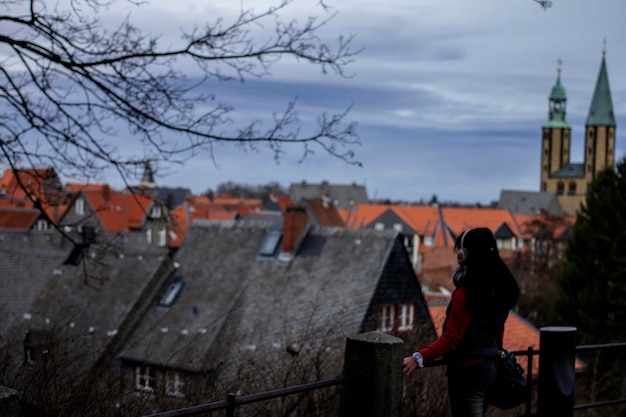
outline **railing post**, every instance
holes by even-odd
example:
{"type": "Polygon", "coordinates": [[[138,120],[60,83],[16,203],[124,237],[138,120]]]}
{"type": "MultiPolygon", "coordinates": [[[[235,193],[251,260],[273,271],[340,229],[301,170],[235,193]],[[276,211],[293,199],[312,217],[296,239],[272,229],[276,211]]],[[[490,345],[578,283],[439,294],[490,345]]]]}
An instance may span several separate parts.
{"type": "Polygon", "coordinates": [[[339,417],[402,417],[402,405],[403,375],[402,371],[403,349],[403,340],[380,332],[367,332],[347,339],[345,352],[344,369],[344,376],[351,377],[356,377],[356,380],[345,383],[342,387],[339,417]]]}
{"type": "Polygon", "coordinates": [[[574,398],[574,379],[576,339],[576,327],[560,327],[552,326],[540,328],[540,345],[537,406],[537,416],[542,417],[569,417],[573,416],[574,398]]]}
{"type": "Polygon", "coordinates": [[[0,386],[0,417],[20,417],[20,399],[17,391],[6,387],[0,386]]]}

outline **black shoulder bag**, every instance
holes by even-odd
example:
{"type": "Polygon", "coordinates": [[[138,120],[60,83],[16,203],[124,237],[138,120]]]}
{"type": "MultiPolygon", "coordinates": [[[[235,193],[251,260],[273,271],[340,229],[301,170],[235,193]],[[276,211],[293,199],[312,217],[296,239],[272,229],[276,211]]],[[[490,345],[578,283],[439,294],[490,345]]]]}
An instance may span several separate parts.
{"type": "Polygon", "coordinates": [[[490,404],[503,410],[509,409],[521,404],[525,401],[527,393],[526,388],[526,381],[524,375],[524,371],[517,361],[513,353],[506,351],[508,350],[500,349],[501,356],[497,363],[497,381],[487,395],[487,402],[490,404]]]}
{"type": "Polygon", "coordinates": [[[489,404],[501,409],[506,410],[522,404],[526,399],[527,395],[526,384],[526,380],[524,376],[524,371],[517,361],[514,354],[504,349],[501,344],[494,325],[492,328],[499,351],[500,356],[496,363],[497,371],[497,376],[495,384],[487,394],[486,400],[489,404]]]}

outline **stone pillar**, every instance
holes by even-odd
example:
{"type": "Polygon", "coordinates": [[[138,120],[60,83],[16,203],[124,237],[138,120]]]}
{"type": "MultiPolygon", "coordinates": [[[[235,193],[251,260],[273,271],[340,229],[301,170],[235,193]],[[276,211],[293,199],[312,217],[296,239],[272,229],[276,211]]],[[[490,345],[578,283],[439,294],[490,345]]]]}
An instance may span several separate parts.
{"type": "Polygon", "coordinates": [[[537,406],[537,415],[541,417],[572,417],[574,404],[575,353],[576,343],[576,328],[551,326],[540,328],[540,345],[537,406]]]}
{"type": "Polygon", "coordinates": [[[403,340],[380,332],[368,332],[347,339],[345,352],[344,377],[356,377],[356,380],[344,383],[342,387],[339,417],[402,417],[403,387],[403,375],[402,371],[403,357],[403,340]]]}

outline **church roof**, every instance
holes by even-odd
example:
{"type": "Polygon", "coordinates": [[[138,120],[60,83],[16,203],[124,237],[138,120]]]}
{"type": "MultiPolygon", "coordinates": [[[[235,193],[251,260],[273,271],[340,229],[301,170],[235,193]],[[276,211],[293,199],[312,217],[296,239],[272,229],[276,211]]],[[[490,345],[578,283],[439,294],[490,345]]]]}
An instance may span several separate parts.
{"type": "Polygon", "coordinates": [[[562,167],[561,169],[555,172],[550,175],[551,178],[580,178],[584,177],[584,165],[581,163],[572,163],[562,167]]]}
{"type": "Polygon", "coordinates": [[[586,126],[616,126],[614,115],[612,101],[606,65],[605,57],[603,52],[602,62],[588,116],[586,122],[586,126]]]}
{"type": "Polygon", "coordinates": [[[543,128],[561,128],[568,129],[571,128],[565,118],[565,104],[567,100],[565,89],[561,83],[560,75],[561,71],[560,64],[557,68],[557,80],[551,91],[549,98],[550,104],[549,120],[543,125],[543,128]]]}

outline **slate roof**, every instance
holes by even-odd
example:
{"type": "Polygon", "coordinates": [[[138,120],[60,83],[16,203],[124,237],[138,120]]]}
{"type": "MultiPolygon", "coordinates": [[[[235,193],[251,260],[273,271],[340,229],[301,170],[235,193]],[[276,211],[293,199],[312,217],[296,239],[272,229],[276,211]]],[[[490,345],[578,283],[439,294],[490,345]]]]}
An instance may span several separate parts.
{"type": "MultiPolygon", "coordinates": [[[[245,352],[260,357],[286,353],[286,348],[293,343],[302,341],[302,333],[306,330],[311,344],[321,343],[320,333],[329,334],[343,347],[346,335],[359,334],[394,244],[398,244],[405,257],[401,244],[393,231],[355,230],[340,228],[310,227],[297,255],[289,262],[259,257],[258,252],[265,235],[272,227],[272,222],[241,219],[233,222],[195,221],[185,242],[176,255],[176,261],[180,266],[173,278],[183,280],[182,290],[170,308],[158,307],[156,302],[128,342],[121,356],[126,360],[153,363],[196,372],[220,369],[227,373],[234,372],[245,352]]],[[[422,297],[411,272],[408,279],[414,290],[404,293],[422,297]]]]}
{"type": "Polygon", "coordinates": [[[325,181],[319,184],[310,184],[305,182],[299,183],[294,183],[290,185],[288,193],[294,203],[299,204],[302,200],[326,197],[330,198],[331,200],[338,209],[344,209],[356,204],[364,204],[369,202],[365,186],[358,185],[354,183],[349,185],[341,184],[331,184],[325,181]]]}
{"type": "MultiPolygon", "coordinates": [[[[53,337],[63,336],[68,346],[64,346],[73,356],[83,358],[70,365],[80,372],[88,370],[117,339],[124,336],[124,329],[141,309],[141,302],[144,297],[150,299],[151,289],[162,276],[157,273],[167,258],[167,249],[149,245],[146,241],[144,232],[126,233],[105,245],[92,245],[87,249],[84,260],[78,265],[63,264],[72,246],[66,241],[60,244],[50,241],[48,247],[42,247],[40,251],[32,251],[26,261],[38,265],[25,268],[23,264],[11,262],[13,272],[16,276],[10,291],[26,291],[28,281],[36,280],[38,286],[28,285],[29,294],[37,296],[22,305],[22,313],[29,316],[20,326],[38,332],[45,331],[56,332],[53,337]],[[42,253],[51,252],[48,260],[42,253]]],[[[160,281],[155,287],[160,288],[160,281]]]]}
{"type": "Polygon", "coordinates": [[[14,325],[23,323],[24,316],[30,314],[30,307],[71,251],[73,246],[63,239],[56,233],[46,233],[27,231],[0,231],[0,312],[3,318],[0,324],[0,335],[6,335],[8,330],[14,325]]]}
{"type": "Polygon", "coordinates": [[[560,169],[550,174],[550,178],[584,178],[584,163],[571,163],[564,166],[560,169]]]}
{"type": "Polygon", "coordinates": [[[543,191],[536,192],[532,191],[502,190],[500,196],[498,203],[498,208],[508,210],[513,214],[534,215],[545,213],[555,215],[563,215],[564,213],[562,208],[555,193],[543,191]]]}
{"type": "Polygon", "coordinates": [[[596,84],[592,101],[586,122],[586,126],[615,126],[616,124],[614,115],[613,106],[610,89],[608,75],[606,68],[606,62],[604,52],[603,55],[601,65],[596,84]]]}

